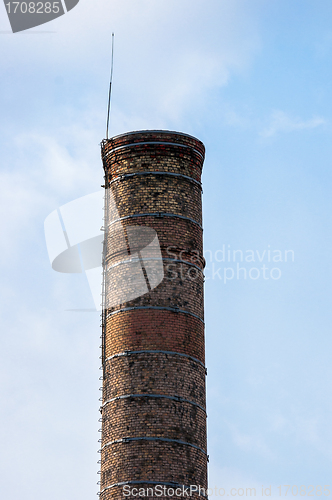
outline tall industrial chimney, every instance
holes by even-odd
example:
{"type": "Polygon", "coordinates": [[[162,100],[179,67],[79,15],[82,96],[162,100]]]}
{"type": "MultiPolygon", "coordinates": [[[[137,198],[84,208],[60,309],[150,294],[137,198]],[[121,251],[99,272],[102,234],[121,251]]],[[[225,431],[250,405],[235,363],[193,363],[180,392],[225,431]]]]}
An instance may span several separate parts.
{"type": "Polygon", "coordinates": [[[103,377],[100,499],[105,500],[131,498],[142,496],[165,499],[191,496],[195,499],[206,497],[207,481],[207,463],[205,381],[206,376],[204,338],[203,269],[201,183],[201,175],[205,150],[204,145],[194,137],[182,133],[156,130],[127,133],[102,141],[102,157],[105,174],[104,303],[102,329],[102,359],[103,377]]]}

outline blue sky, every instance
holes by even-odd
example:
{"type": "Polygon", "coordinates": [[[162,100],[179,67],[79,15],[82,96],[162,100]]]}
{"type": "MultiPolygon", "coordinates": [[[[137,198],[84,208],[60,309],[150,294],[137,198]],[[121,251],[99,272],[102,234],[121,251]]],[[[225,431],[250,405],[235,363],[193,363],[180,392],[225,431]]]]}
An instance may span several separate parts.
{"type": "Polygon", "coordinates": [[[99,366],[99,313],[68,313],[70,308],[92,308],[93,304],[85,276],[54,273],[49,263],[43,232],[44,219],[59,206],[97,190],[103,181],[99,145],[105,134],[111,35],[115,31],[114,78],[110,135],[136,130],[162,128],[190,133],[203,141],[207,149],[203,178],[204,241],[207,263],[205,296],[210,487],[271,487],[272,497],[279,497],[278,485],[327,485],[332,483],[331,310],[331,118],[332,3],[327,0],[198,0],[115,0],[82,0],[70,13],[35,29],[12,35],[4,6],[0,6],[1,113],[0,117],[1,265],[1,328],[2,342],[0,372],[1,498],[33,500],[90,499],[97,493],[99,366]],[[221,261],[221,249],[254,251],[255,261],[221,261]],[[280,250],[284,261],[268,262],[268,251],[280,250]],[[237,263],[246,269],[247,279],[236,277],[237,263]],[[284,262],[285,249],[293,251],[294,258],[284,262]],[[268,269],[265,280],[261,269],[264,264],[268,269]]]}

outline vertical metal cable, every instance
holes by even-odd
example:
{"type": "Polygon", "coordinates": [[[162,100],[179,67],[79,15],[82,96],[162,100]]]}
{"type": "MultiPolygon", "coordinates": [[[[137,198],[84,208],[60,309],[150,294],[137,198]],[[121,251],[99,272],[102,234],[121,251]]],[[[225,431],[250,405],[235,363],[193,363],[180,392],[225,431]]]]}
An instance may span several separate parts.
{"type": "Polygon", "coordinates": [[[110,83],[109,91],[108,104],[107,120],[106,135],[106,139],[108,139],[109,122],[110,118],[111,100],[112,81],[113,75],[113,67],[114,47],[114,33],[112,33],[112,45],[111,60],[111,64],[110,83]]]}

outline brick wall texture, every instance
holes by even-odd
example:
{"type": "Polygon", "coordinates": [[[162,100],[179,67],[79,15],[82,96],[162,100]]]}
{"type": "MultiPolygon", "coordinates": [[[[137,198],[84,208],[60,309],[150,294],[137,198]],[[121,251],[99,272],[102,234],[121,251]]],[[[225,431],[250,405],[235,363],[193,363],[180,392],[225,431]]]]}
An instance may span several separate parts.
{"type": "MultiPolygon", "coordinates": [[[[124,486],[140,489],[153,488],[157,485],[174,489],[195,485],[207,490],[207,469],[204,334],[203,270],[201,187],[200,183],[205,150],[202,143],[189,135],[166,131],[141,131],[125,134],[102,142],[102,151],[106,193],[112,193],[112,200],[106,208],[105,228],[107,228],[104,255],[104,269],[113,269],[105,285],[106,305],[103,315],[103,377],[100,498],[104,500],[124,499],[124,486]],[[148,245],[153,234],[152,229],[157,233],[160,247],[164,277],[157,287],[150,286],[141,296],[123,301],[124,296],[128,297],[136,277],[124,278],[123,262],[148,245]]],[[[143,274],[148,283],[149,263],[140,260],[132,273],[143,274]]],[[[203,498],[203,494],[192,492],[191,498],[203,498]]],[[[149,498],[170,499],[168,494],[149,498]]]]}

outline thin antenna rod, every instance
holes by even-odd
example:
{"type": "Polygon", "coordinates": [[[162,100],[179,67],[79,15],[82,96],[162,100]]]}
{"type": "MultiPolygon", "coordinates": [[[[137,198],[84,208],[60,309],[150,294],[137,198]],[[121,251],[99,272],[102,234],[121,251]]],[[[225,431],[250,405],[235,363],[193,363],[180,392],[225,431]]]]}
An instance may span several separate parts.
{"type": "Polygon", "coordinates": [[[109,91],[108,104],[107,121],[106,136],[107,141],[108,139],[108,134],[110,117],[111,101],[112,80],[113,76],[113,66],[114,46],[114,33],[112,33],[112,45],[111,60],[111,64],[110,83],[109,91]]]}

